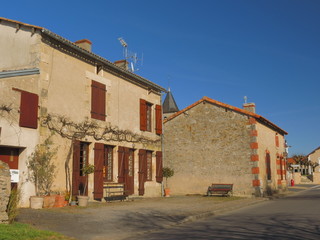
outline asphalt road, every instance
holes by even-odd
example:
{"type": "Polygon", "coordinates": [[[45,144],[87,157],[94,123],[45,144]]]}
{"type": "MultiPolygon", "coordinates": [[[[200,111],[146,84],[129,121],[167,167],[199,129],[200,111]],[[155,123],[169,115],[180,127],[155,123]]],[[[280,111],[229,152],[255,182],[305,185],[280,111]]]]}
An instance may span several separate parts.
{"type": "Polygon", "coordinates": [[[260,204],[251,206],[235,211],[230,212],[223,215],[208,218],[171,228],[150,232],[150,233],[127,238],[131,240],[144,239],[152,240],[171,239],[177,240],[182,239],[276,239],[320,239],[320,186],[315,186],[304,191],[301,191],[293,196],[288,197],[265,202],[260,204]]]}

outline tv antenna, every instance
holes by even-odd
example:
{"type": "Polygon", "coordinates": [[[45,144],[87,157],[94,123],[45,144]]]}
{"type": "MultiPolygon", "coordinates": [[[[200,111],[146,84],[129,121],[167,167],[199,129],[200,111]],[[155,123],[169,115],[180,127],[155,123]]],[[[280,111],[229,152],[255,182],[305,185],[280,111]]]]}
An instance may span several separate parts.
{"type": "Polygon", "coordinates": [[[118,38],[123,48],[123,54],[125,59],[128,63],[128,70],[132,72],[138,71],[140,69],[135,66],[138,65],[139,60],[142,63],[140,64],[142,67],[143,61],[143,53],[141,59],[138,58],[137,53],[133,53],[128,51],[128,45],[125,40],[121,37],[118,38]]]}

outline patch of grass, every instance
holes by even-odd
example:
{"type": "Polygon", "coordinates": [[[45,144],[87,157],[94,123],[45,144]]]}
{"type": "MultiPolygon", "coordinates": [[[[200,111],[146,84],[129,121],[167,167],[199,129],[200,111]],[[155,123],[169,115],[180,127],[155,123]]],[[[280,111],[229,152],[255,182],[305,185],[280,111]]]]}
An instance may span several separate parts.
{"type": "Polygon", "coordinates": [[[34,228],[27,224],[18,223],[14,223],[12,224],[0,224],[0,240],[53,240],[71,240],[74,238],[67,237],[57,233],[48,231],[38,230],[34,228]]]}

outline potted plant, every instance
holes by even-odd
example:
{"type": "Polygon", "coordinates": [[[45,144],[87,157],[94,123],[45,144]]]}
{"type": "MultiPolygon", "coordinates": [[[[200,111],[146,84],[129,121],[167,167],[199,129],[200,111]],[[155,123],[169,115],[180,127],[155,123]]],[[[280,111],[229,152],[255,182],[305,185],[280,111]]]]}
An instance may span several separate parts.
{"type": "Polygon", "coordinates": [[[49,136],[44,142],[44,143],[37,145],[34,152],[30,156],[27,163],[28,173],[28,180],[34,183],[36,196],[30,196],[30,207],[33,208],[38,209],[43,207],[44,196],[50,195],[51,188],[55,177],[55,173],[56,167],[53,163],[52,160],[56,153],[56,149],[52,149],[52,142],[49,136]]]}
{"type": "Polygon", "coordinates": [[[164,190],[165,194],[165,197],[169,197],[170,195],[170,188],[168,188],[168,178],[172,177],[174,174],[174,170],[168,167],[164,167],[163,170],[163,177],[165,177],[166,181],[166,185],[164,190]]]}
{"type": "Polygon", "coordinates": [[[94,171],[94,165],[90,164],[86,164],[82,169],[83,174],[86,176],[87,176],[85,184],[81,195],[78,196],[78,205],[81,206],[87,206],[89,198],[89,196],[84,196],[86,189],[86,188],[88,184],[88,175],[92,174],[94,171]]]}

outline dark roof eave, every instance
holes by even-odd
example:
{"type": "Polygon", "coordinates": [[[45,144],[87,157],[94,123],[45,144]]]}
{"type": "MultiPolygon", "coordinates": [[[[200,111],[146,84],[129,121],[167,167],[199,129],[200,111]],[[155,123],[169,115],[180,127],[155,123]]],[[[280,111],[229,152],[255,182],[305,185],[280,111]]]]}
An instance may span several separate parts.
{"type": "Polygon", "coordinates": [[[167,90],[156,84],[140,76],[130,72],[117,66],[111,62],[91,52],[85,50],[79,47],[70,41],[48,30],[44,28],[40,30],[42,31],[42,33],[58,41],[79,52],[80,52],[86,56],[93,58],[99,62],[112,69],[130,77],[133,78],[139,82],[152,88],[155,89],[160,92],[167,92],[167,90]]]}

